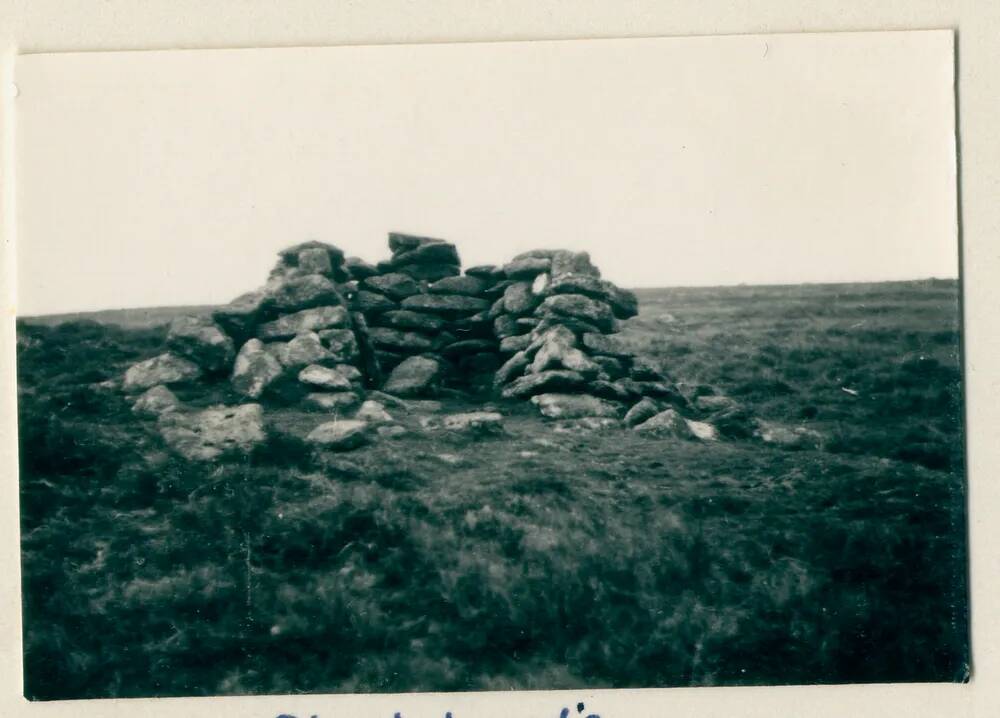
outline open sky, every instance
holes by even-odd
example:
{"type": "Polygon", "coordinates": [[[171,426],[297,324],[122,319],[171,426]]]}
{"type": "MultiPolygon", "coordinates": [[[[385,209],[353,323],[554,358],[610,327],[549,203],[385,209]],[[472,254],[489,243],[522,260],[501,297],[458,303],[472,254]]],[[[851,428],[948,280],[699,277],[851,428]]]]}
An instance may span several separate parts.
{"type": "Polygon", "coordinates": [[[224,302],[263,283],[279,248],[308,239],[325,240],[372,262],[387,256],[386,233],[397,229],[456,241],[465,264],[501,263],[522,250],[544,247],[588,250],[606,277],[629,287],[852,281],[958,276],[952,36],[944,31],[708,38],[44,55],[20,57],[16,72],[18,314],[25,315],[115,308],[224,302]]]}

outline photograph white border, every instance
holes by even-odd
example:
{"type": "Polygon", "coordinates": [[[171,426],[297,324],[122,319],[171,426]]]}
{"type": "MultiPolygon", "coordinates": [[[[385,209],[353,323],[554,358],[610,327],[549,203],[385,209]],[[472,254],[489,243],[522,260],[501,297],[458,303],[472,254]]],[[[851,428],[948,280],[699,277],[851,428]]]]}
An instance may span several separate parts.
{"type": "Polygon", "coordinates": [[[0,247],[5,322],[0,330],[3,419],[0,426],[0,567],[4,580],[0,596],[0,715],[194,716],[393,716],[506,716],[558,716],[560,708],[581,702],[600,716],[986,716],[1000,713],[998,656],[1000,579],[996,548],[999,530],[993,518],[1000,507],[1000,484],[991,475],[1000,462],[1000,444],[994,438],[1000,418],[996,372],[1000,343],[994,317],[999,301],[1000,252],[996,251],[1000,220],[997,189],[1000,185],[1000,57],[1000,6],[990,0],[894,0],[880,3],[771,0],[738,7],[729,2],[641,2],[513,0],[505,3],[429,2],[324,3],[317,0],[293,0],[266,6],[229,0],[208,5],[190,0],[88,3],[0,1],[2,96],[0,107],[0,179],[3,240],[0,247]],[[953,28],[957,31],[960,170],[960,199],[968,435],[973,631],[973,678],[969,684],[864,685],[823,687],[648,689],[643,690],[348,696],[284,696],[186,699],[107,700],[29,703],[21,696],[20,592],[14,353],[14,292],[13,219],[16,179],[13,175],[13,63],[17,53],[140,49],[262,47],[414,42],[445,42],[799,32],[926,29],[953,28]]]}

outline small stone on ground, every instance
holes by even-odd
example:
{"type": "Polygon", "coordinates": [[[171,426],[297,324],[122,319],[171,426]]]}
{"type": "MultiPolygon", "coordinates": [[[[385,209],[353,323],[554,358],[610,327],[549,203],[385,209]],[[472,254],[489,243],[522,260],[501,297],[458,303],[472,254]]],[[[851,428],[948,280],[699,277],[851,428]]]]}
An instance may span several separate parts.
{"type": "Polygon", "coordinates": [[[363,402],[355,415],[355,419],[366,421],[370,423],[388,423],[394,421],[393,417],[387,412],[383,404],[377,401],[369,399],[363,402]]]}
{"type": "Polygon", "coordinates": [[[415,356],[406,359],[392,370],[382,389],[387,393],[407,397],[430,393],[434,391],[441,377],[442,367],[440,363],[432,359],[420,356],[415,356]]]}
{"type": "Polygon", "coordinates": [[[490,434],[502,432],[503,417],[499,412],[477,411],[455,414],[444,417],[443,426],[447,429],[453,431],[460,431],[478,434],[490,434]]]}
{"type": "Polygon", "coordinates": [[[557,419],[573,419],[585,417],[606,417],[616,419],[621,415],[621,405],[588,395],[548,393],[533,396],[531,400],[539,409],[544,416],[557,419]]]}
{"type": "Polygon", "coordinates": [[[159,384],[168,385],[188,383],[192,382],[200,377],[202,373],[200,368],[196,364],[173,353],[168,352],[133,365],[125,372],[123,388],[126,392],[133,391],[143,391],[159,384]]]}
{"type": "Polygon", "coordinates": [[[692,431],[683,417],[675,409],[668,409],[659,413],[642,423],[635,426],[634,430],[644,433],[681,438],[694,438],[692,431]]]}
{"type": "Polygon", "coordinates": [[[163,385],[158,385],[148,390],[137,399],[132,409],[135,414],[148,417],[158,417],[163,414],[177,410],[181,404],[175,394],[163,385]]]}
{"type": "Polygon", "coordinates": [[[367,421],[352,419],[341,419],[322,424],[314,429],[307,437],[307,441],[322,448],[340,451],[353,449],[368,443],[371,437],[371,426],[367,421]]]}

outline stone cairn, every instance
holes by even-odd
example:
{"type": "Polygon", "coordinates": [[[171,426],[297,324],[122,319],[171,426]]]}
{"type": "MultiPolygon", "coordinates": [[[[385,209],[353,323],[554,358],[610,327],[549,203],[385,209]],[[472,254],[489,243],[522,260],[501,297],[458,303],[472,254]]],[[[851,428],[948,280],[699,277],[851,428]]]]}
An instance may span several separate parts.
{"type": "Polygon", "coordinates": [[[233,389],[247,399],[271,398],[282,403],[300,402],[309,408],[331,411],[348,407],[359,401],[371,359],[371,347],[365,342],[364,317],[350,311],[345,295],[349,292],[349,274],[345,268],[343,253],[337,248],[317,242],[308,242],[282,251],[264,287],[244,295],[213,313],[213,319],[240,347],[232,367],[231,380],[233,389]]]}
{"type": "Polygon", "coordinates": [[[123,384],[126,391],[190,383],[198,379],[229,376],[233,390],[242,397],[255,401],[264,397],[283,403],[302,402],[321,410],[331,410],[356,402],[365,377],[364,333],[357,330],[364,317],[350,313],[345,296],[348,278],[341,250],[313,241],[284,250],[264,287],[241,296],[214,312],[211,318],[182,317],[171,323],[167,339],[168,352],[129,368],[123,384]]]}
{"type": "MultiPolygon", "coordinates": [[[[339,248],[312,241],[283,250],[265,285],[215,310],[210,318],[181,317],[171,324],[165,353],[128,368],[122,386],[127,393],[145,392],[133,403],[136,413],[157,417],[174,445],[192,444],[190,453],[204,459],[260,439],[262,403],[299,407],[340,416],[360,405],[369,389],[405,398],[457,395],[531,401],[546,418],[584,422],[593,427],[623,423],[639,430],[715,440],[714,426],[683,418],[690,406],[664,374],[631,352],[619,333],[622,322],[638,314],[637,296],[603,279],[585,251],[537,250],[520,254],[503,266],[470,266],[463,275],[455,245],[439,239],[395,233],[389,235],[390,258],[372,265],[359,258],[346,258],[339,248]],[[228,382],[244,404],[202,411],[196,428],[187,425],[170,388],[214,379],[228,382]]],[[[323,426],[340,437],[347,430],[362,432],[362,415],[377,415],[382,408],[366,401],[356,412],[357,427],[323,426]]]]}
{"type": "Polygon", "coordinates": [[[625,415],[626,423],[636,425],[664,412],[661,421],[672,420],[678,427],[684,420],[669,407],[683,408],[687,403],[665,376],[646,361],[635,357],[619,336],[620,322],[638,314],[637,296],[601,278],[587,253],[561,250],[534,250],[519,255],[501,268],[503,292],[489,310],[505,362],[495,374],[494,387],[506,399],[530,399],[546,417],[569,419],[606,419],[611,424],[625,415]]]}

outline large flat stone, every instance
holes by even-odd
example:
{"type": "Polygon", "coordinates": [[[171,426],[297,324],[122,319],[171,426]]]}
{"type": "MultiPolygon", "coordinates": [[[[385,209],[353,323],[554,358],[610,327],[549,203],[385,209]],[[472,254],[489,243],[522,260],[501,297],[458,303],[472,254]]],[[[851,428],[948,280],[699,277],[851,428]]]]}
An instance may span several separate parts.
{"type": "Polygon", "coordinates": [[[565,369],[577,372],[586,377],[595,377],[601,368],[578,349],[552,332],[539,346],[528,371],[536,374],[552,369],[565,369]]]}
{"type": "Polygon", "coordinates": [[[757,420],[754,436],[765,443],[791,449],[821,449],[825,439],[822,434],[804,426],[797,426],[762,420],[757,420]]]}
{"type": "Polygon", "coordinates": [[[482,279],[490,282],[502,279],[504,275],[502,269],[494,265],[475,265],[464,270],[466,275],[482,279]]]}
{"type": "Polygon", "coordinates": [[[448,318],[455,318],[466,317],[489,308],[489,301],[479,298],[455,295],[428,295],[411,296],[402,301],[402,308],[411,310],[432,313],[448,318]]]}
{"type": "Polygon", "coordinates": [[[461,271],[457,264],[409,264],[395,267],[395,271],[405,274],[418,281],[433,282],[447,277],[460,275],[461,271]]]}
{"type": "Polygon", "coordinates": [[[471,296],[478,296],[482,294],[488,285],[485,280],[468,275],[460,276],[447,277],[434,282],[427,288],[429,292],[435,294],[451,294],[471,296]]]}
{"type": "Polygon", "coordinates": [[[365,401],[357,411],[354,418],[360,420],[373,424],[391,423],[395,420],[388,412],[383,404],[375,400],[370,399],[365,401]]]}
{"type": "Polygon", "coordinates": [[[645,397],[631,407],[624,417],[624,422],[627,426],[632,427],[642,423],[650,419],[660,413],[664,408],[660,403],[649,397],[645,397]]]}
{"type": "Polygon", "coordinates": [[[168,352],[133,365],[125,373],[123,384],[123,389],[127,392],[143,391],[160,384],[165,385],[187,384],[193,382],[201,377],[202,371],[198,365],[173,353],[168,352]]]}
{"type": "Polygon", "coordinates": [[[620,288],[612,283],[594,276],[585,274],[564,274],[553,278],[546,289],[548,294],[581,294],[605,302],[611,307],[615,316],[620,319],[627,319],[636,315],[638,310],[638,301],[634,293],[620,288]]]}
{"type": "Polygon", "coordinates": [[[390,261],[395,268],[408,264],[417,265],[460,265],[460,261],[456,247],[452,244],[439,239],[438,241],[427,241],[412,248],[396,253],[390,261]]]}
{"type": "Polygon", "coordinates": [[[551,265],[551,259],[546,257],[522,256],[504,265],[503,269],[507,277],[514,279],[532,279],[539,274],[550,271],[551,265]]]}
{"type": "Polygon", "coordinates": [[[406,359],[394,368],[382,388],[386,393],[404,397],[411,397],[425,395],[434,393],[441,378],[442,368],[441,363],[430,358],[417,356],[406,359]]]}
{"type": "Polygon", "coordinates": [[[339,266],[343,264],[344,260],[344,254],[341,249],[333,245],[314,240],[309,240],[281,250],[278,254],[281,259],[286,265],[296,267],[300,265],[300,256],[302,252],[310,250],[320,249],[327,252],[331,266],[339,266]]]}
{"type": "Polygon", "coordinates": [[[213,311],[212,316],[216,323],[230,336],[237,342],[241,342],[253,335],[259,320],[265,295],[264,290],[257,290],[241,295],[227,304],[213,311]]]}
{"type": "Polygon", "coordinates": [[[388,235],[388,243],[390,250],[393,254],[397,254],[412,250],[424,244],[433,243],[440,243],[445,241],[444,239],[398,232],[390,232],[388,235]]]}
{"type": "Polygon", "coordinates": [[[576,346],[577,341],[575,333],[571,329],[559,324],[555,324],[544,328],[538,328],[532,331],[531,340],[526,352],[532,357],[545,343],[553,343],[568,347],[576,346]]]}
{"type": "Polygon", "coordinates": [[[320,392],[313,392],[304,397],[302,405],[305,409],[313,411],[331,413],[339,413],[350,409],[357,405],[361,400],[359,396],[352,392],[338,392],[334,393],[320,392]]]}
{"type": "Polygon", "coordinates": [[[197,364],[207,373],[215,373],[229,370],[235,357],[235,348],[232,339],[215,323],[207,318],[191,317],[180,317],[171,322],[167,338],[167,346],[172,352],[197,364]]]}
{"type": "Polygon", "coordinates": [[[436,315],[404,309],[400,309],[387,312],[379,317],[380,324],[394,328],[414,330],[431,333],[441,330],[446,323],[444,319],[436,315]]]}
{"type": "Polygon", "coordinates": [[[377,292],[361,289],[355,293],[351,300],[353,309],[367,314],[375,314],[392,310],[398,308],[398,304],[386,296],[377,292]]]}
{"type": "Polygon", "coordinates": [[[314,390],[330,391],[334,392],[349,391],[353,388],[350,380],[340,372],[329,367],[312,364],[301,370],[298,375],[298,381],[307,385],[314,390]]]}
{"type": "Polygon", "coordinates": [[[695,407],[701,411],[709,413],[719,412],[740,407],[739,403],[730,397],[721,395],[703,395],[695,398],[694,403],[695,407]]]}
{"type": "Polygon", "coordinates": [[[558,277],[569,274],[577,275],[600,276],[600,270],[593,265],[588,252],[574,252],[566,250],[558,250],[551,256],[551,277],[558,277]]]}
{"type": "Polygon", "coordinates": [[[343,299],[334,283],[322,274],[307,274],[287,277],[271,284],[263,301],[265,310],[286,313],[323,306],[338,306],[343,304],[343,299]]]}
{"type": "Polygon", "coordinates": [[[667,409],[638,424],[633,428],[638,432],[655,435],[689,439],[695,437],[684,418],[675,409],[667,409]]]}
{"type": "Polygon", "coordinates": [[[499,412],[483,411],[468,412],[448,415],[443,420],[442,425],[447,430],[472,434],[479,436],[502,433],[503,427],[503,417],[499,412]]]}
{"type": "Polygon", "coordinates": [[[191,461],[212,461],[228,455],[245,455],[266,439],[262,409],[259,404],[246,404],[233,407],[214,407],[198,412],[171,412],[161,416],[158,423],[160,432],[167,444],[175,451],[191,461]]]}
{"type": "Polygon", "coordinates": [[[539,297],[532,293],[531,289],[532,285],[530,282],[517,282],[508,286],[503,295],[503,308],[509,314],[516,316],[524,315],[529,313],[537,307],[540,301],[539,297]]]}
{"type": "Polygon", "coordinates": [[[416,332],[411,332],[385,327],[371,327],[369,331],[369,336],[374,345],[379,348],[408,353],[415,353],[430,350],[434,344],[433,340],[427,336],[416,332]]]}
{"type": "Polygon", "coordinates": [[[428,244],[437,244],[448,243],[443,239],[434,237],[398,232],[390,232],[388,235],[388,245],[393,255],[398,255],[428,244]]]}
{"type": "Polygon", "coordinates": [[[530,399],[544,416],[556,419],[576,419],[586,417],[597,417],[620,418],[623,407],[619,404],[585,394],[542,393],[534,396],[530,399]]]}
{"type": "Polygon", "coordinates": [[[650,381],[638,381],[630,379],[620,379],[613,382],[636,397],[641,397],[645,396],[667,400],[677,406],[684,407],[687,403],[675,386],[665,381],[654,382],[650,381]]]}
{"type": "Polygon", "coordinates": [[[496,350],[497,344],[495,340],[483,339],[466,339],[446,345],[442,350],[442,354],[447,357],[453,358],[465,355],[473,355],[490,352],[496,350]]]}
{"type": "Polygon", "coordinates": [[[587,393],[602,398],[627,403],[634,401],[633,394],[611,381],[599,378],[592,381],[588,384],[586,389],[587,393]]]}
{"type": "Polygon", "coordinates": [[[527,349],[531,342],[531,335],[521,335],[517,336],[512,336],[503,338],[500,343],[499,350],[502,354],[512,354],[527,349]]]}
{"type": "Polygon", "coordinates": [[[132,408],[133,413],[140,416],[149,417],[158,417],[164,414],[180,409],[181,405],[176,395],[163,385],[157,385],[148,390],[137,398],[132,408]]]}
{"type": "Polygon", "coordinates": [[[297,256],[297,268],[304,273],[311,274],[330,274],[333,270],[333,264],[329,250],[321,247],[313,247],[300,250],[297,256]]]}
{"type": "Polygon", "coordinates": [[[539,313],[544,314],[548,313],[556,315],[580,319],[597,327],[602,331],[611,331],[614,327],[614,316],[609,305],[581,294],[559,294],[545,298],[539,308],[539,313]]]}
{"type": "Polygon", "coordinates": [[[534,374],[529,374],[516,379],[503,389],[501,395],[505,398],[524,398],[543,393],[552,392],[558,392],[580,388],[585,385],[586,381],[584,377],[576,372],[561,370],[555,370],[534,374]]]}
{"type": "Polygon", "coordinates": [[[273,321],[260,325],[257,332],[258,337],[265,340],[275,340],[290,339],[301,333],[331,328],[345,328],[349,326],[349,316],[346,308],[342,306],[324,306],[304,310],[280,317],[273,321]]]}
{"type": "Polygon", "coordinates": [[[716,427],[711,423],[693,420],[686,420],[687,425],[694,437],[702,441],[709,442],[715,442],[720,440],[720,434],[716,427]]]}
{"type": "Polygon", "coordinates": [[[360,285],[362,289],[377,292],[391,299],[399,301],[413,295],[421,293],[421,287],[413,278],[405,274],[395,272],[371,277],[362,281],[360,285]]]}
{"type": "Polygon", "coordinates": [[[339,419],[334,421],[323,423],[308,434],[306,441],[324,449],[339,451],[351,450],[362,446],[370,441],[373,431],[372,425],[366,421],[353,419],[339,419]]]}
{"type": "Polygon", "coordinates": [[[374,275],[378,274],[378,270],[375,266],[360,258],[356,257],[349,257],[345,259],[345,268],[351,278],[359,281],[374,275]]]}
{"type": "Polygon", "coordinates": [[[290,342],[277,342],[264,345],[264,349],[278,360],[284,368],[296,371],[310,364],[330,364],[334,363],[333,355],[322,343],[317,333],[313,332],[305,332],[296,336],[290,342]]]}
{"type": "Polygon", "coordinates": [[[539,318],[533,318],[537,323],[535,327],[536,333],[555,326],[561,326],[581,336],[588,333],[601,333],[617,331],[617,320],[613,318],[610,327],[599,327],[592,323],[579,318],[560,314],[546,313],[539,318]]]}
{"type": "Polygon", "coordinates": [[[283,368],[280,362],[272,352],[268,351],[263,343],[257,339],[251,339],[244,344],[237,355],[233,368],[231,383],[235,391],[248,398],[255,399],[260,398],[264,391],[283,374],[283,368]]]}

